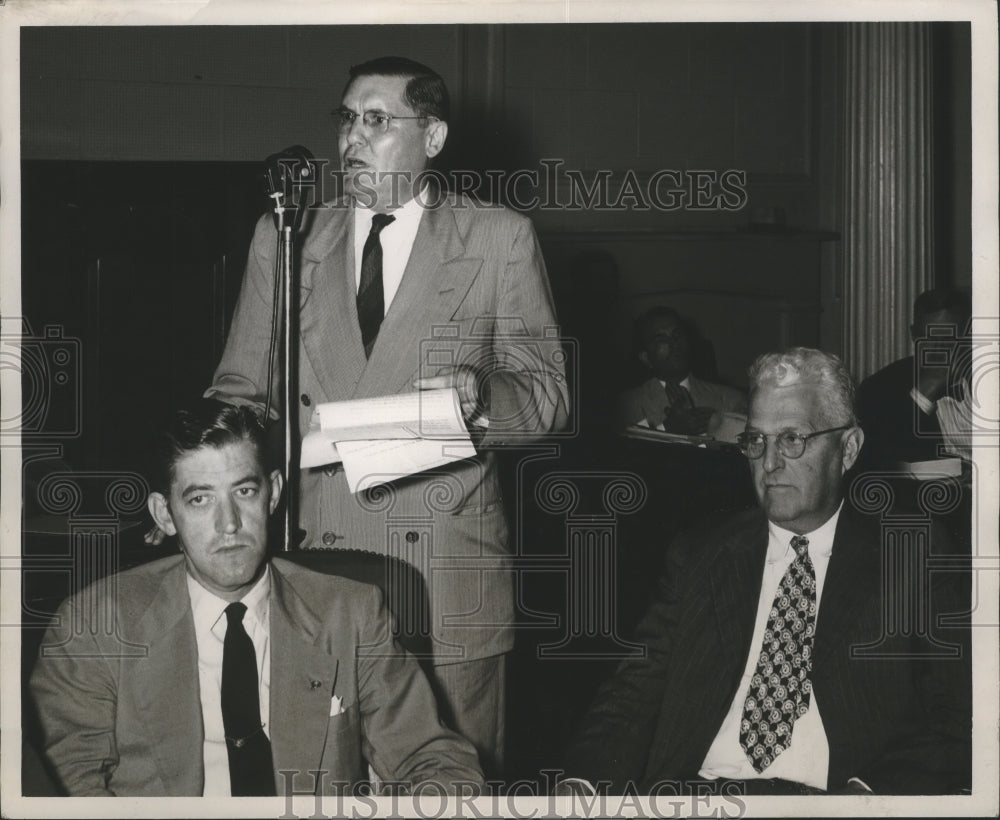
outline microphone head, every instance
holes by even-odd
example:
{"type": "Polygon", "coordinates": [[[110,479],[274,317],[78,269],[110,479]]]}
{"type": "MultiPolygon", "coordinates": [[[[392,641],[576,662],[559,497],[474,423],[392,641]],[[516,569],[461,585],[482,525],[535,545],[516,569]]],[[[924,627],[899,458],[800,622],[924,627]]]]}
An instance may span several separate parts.
{"type": "Polygon", "coordinates": [[[265,160],[262,174],[265,190],[269,197],[280,193],[286,197],[290,197],[292,188],[305,182],[314,182],[316,177],[316,167],[314,163],[314,155],[302,145],[293,145],[277,153],[271,155],[265,160]]]}

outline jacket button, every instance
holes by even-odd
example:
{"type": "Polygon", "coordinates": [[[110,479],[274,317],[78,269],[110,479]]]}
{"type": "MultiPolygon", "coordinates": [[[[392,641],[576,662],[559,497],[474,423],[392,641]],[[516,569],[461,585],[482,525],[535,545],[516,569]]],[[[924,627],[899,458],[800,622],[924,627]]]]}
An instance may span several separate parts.
{"type": "Polygon", "coordinates": [[[419,534],[415,531],[408,531],[405,535],[405,540],[409,543],[416,543],[419,539],[419,534]]]}
{"type": "Polygon", "coordinates": [[[334,533],[330,531],[325,531],[322,537],[322,541],[325,546],[333,546],[336,541],[344,536],[339,536],[334,533]]]}
{"type": "Polygon", "coordinates": [[[311,405],[311,400],[308,394],[303,393],[300,398],[303,405],[307,407],[311,405]]]}

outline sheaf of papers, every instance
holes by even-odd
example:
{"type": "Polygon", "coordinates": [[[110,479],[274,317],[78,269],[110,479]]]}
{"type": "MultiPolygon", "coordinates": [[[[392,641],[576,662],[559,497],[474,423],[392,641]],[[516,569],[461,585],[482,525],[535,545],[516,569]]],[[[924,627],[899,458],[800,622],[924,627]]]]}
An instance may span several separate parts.
{"type": "Polygon", "coordinates": [[[912,462],[899,462],[897,466],[901,468],[907,476],[920,480],[928,480],[962,476],[962,460],[957,457],[945,457],[943,458],[912,462]]]}
{"type": "Polygon", "coordinates": [[[303,440],[300,463],[303,469],[342,462],[349,487],[352,493],[475,455],[475,450],[461,414],[458,396],[453,387],[366,399],[325,403],[317,406],[310,428],[303,440]]]}

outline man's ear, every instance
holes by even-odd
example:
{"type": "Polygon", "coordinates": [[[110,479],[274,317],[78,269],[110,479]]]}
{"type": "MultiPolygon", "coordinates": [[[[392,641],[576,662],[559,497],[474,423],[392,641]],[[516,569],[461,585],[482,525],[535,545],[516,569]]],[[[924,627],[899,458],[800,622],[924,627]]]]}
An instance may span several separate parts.
{"type": "Polygon", "coordinates": [[[157,526],[165,533],[172,536],[177,534],[177,530],[172,518],[169,507],[169,503],[164,495],[158,492],[152,492],[149,496],[147,504],[150,513],[157,526]]]}
{"type": "Polygon", "coordinates": [[[855,463],[862,448],[864,440],[864,432],[858,425],[844,432],[843,445],[843,471],[845,472],[851,469],[855,463]]]}
{"type": "Polygon", "coordinates": [[[649,360],[648,354],[644,349],[638,353],[637,358],[647,369],[652,370],[649,360]]]}
{"type": "Polygon", "coordinates": [[[269,476],[271,492],[269,502],[269,514],[273,514],[279,501],[283,487],[283,479],[280,470],[275,469],[269,476]]]}
{"type": "Polygon", "coordinates": [[[448,123],[438,120],[430,120],[426,128],[425,135],[425,151],[426,155],[429,159],[438,155],[444,147],[448,132],[448,123]]]}

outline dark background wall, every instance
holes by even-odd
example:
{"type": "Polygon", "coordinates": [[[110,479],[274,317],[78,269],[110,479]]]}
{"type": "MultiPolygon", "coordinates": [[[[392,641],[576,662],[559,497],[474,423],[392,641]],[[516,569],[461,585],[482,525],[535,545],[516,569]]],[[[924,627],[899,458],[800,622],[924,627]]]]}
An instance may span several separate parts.
{"type": "MultiPolygon", "coordinates": [[[[24,314],[36,330],[53,322],[86,335],[88,321],[104,335],[86,337],[88,352],[100,357],[101,391],[90,386],[92,412],[117,429],[121,420],[100,411],[125,373],[139,373],[157,345],[171,363],[168,397],[195,390],[215,363],[234,297],[253,220],[266,206],[253,178],[261,158],[293,142],[308,145],[319,158],[335,157],[335,137],[328,114],[338,101],[348,66],[377,54],[402,53],[434,66],[454,95],[451,133],[441,168],[544,170],[543,159],[592,181],[603,171],[613,201],[630,173],[641,189],[657,171],[744,172],[746,199],[734,208],[596,207],[531,207],[566,328],[592,356],[628,362],[631,319],[651,303],[668,302],[689,313],[714,345],[718,378],[741,385],[748,362],[761,350],[791,343],[817,344],[836,353],[843,349],[839,273],[829,262],[840,236],[833,169],[842,146],[836,120],[838,72],[835,25],[798,23],[406,26],[23,28],[21,47],[24,314]],[[205,309],[178,313],[163,296],[169,280],[176,304],[201,299],[205,309]],[[179,346],[169,341],[180,316],[187,334],[179,346]],[[110,352],[131,348],[132,359],[110,352]]],[[[935,26],[935,246],[938,281],[970,285],[969,187],[970,177],[969,26],[960,23],[935,26]]],[[[550,193],[564,203],[570,191],[563,176],[550,193]]],[[[511,190],[483,192],[509,199],[511,190]]]]}

